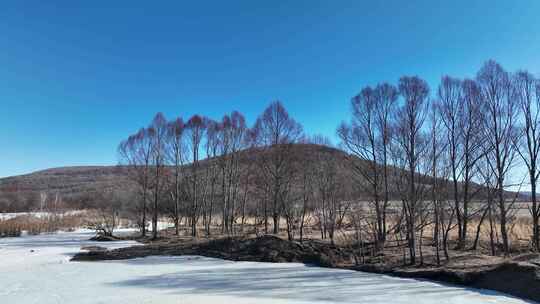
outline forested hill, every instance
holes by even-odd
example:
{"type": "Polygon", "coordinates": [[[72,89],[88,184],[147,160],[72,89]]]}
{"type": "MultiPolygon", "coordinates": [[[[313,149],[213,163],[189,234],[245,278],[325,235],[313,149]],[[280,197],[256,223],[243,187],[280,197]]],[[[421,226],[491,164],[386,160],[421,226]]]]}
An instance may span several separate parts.
{"type": "MultiPolygon", "coordinates": [[[[43,195],[47,196],[48,201],[55,200],[57,195],[63,204],[71,208],[84,208],[87,203],[96,197],[96,194],[109,190],[124,191],[132,190],[136,185],[130,177],[130,172],[127,167],[117,166],[79,166],[75,167],[67,167],[53,168],[22,175],[4,178],[0,178],[0,212],[27,211],[37,208],[43,195]]],[[[352,184],[368,186],[363,179],[353,173],[352,159],[360,166],[367,166],[367,162],[357,159],[338,149],[314,144],[295,144],[290,149],[289,153],[294,156],[297,168],[308,166],[314,167],[326,165],[332,166],[336,171],[337,179],[342,181],[349,190],[351,195],[360,199],[366,196],[365,190],[361,187],[352,187],[352,184]]],[[[252,149],[239,152],[240,170],[244,171],[251,170],[248,184],[255,188],[258,181],[258,174],[256,160],[265,150],[252,149]]],[[[400,170],[391,168],[390,173],[393,177],[390,182],[391,190],[395,188],[397,183],[396,178],[400,170]]],[[[201,171],[210,164],[220,161],[219,157],[201,162],[201,171]]],[[[419,182],[428,185],[432,183],[432,179],[419,176],[419,182]]],[[[400,199],[392,194],[392,199],[400,199]]]]}
{"type": "Polygon", "coordinates": [[[42,195],[48,195],[47,200],[55,200],[57,195],[62,202],[69,205],[74,208],[83,207],[87,199],[90,199],[98,192],[110,189],[126,189],[133,185],[128,176],[128,171],[125,167],[113,166],[77,166],[75,167],[66,167],[52,168],[23,175],[8,177],[0,179],[0,211],[25,211],[30,210],[38,206],[42,195]]]}

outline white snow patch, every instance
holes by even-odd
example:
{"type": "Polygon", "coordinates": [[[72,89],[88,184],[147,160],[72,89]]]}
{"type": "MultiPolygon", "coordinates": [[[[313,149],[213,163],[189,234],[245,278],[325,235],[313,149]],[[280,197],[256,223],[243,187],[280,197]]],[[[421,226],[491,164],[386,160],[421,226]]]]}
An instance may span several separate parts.
{"type": "Polygon", "coordinates": [[[183,303],[228,303],[232,304],[253,303],[415,303],[527,303],[521,300],[490,291],[464,288],[417,280],[397,278],[381,275],[350,271],[314,267],[293,263],[276,264],[249,262],[234,262],[202,257],[187,256],[179,257],[152,257],[120,261],[88,262],[69,262],[70,257],[84,245],[95,245],[112,248],[134,245],[133,241],[109,242],[94,242],[86,241],[95,233],[86,229],[74,232],[0,239],[0,303],[75,303],[79,304],[90,303],[183,303]]]}
{"type": "Polygon", "coordinates": [[[24,212],[4,213],[0,213],[0,220],[9,220],[17,217],[24,216],[30,216],[38,218],[46,218],[52,216],[59,216],[59,217],[76,215],[83,214],[87,211],[83,210],[69,210],[71,211],[59,212],[61,213],[45,212],[24,212]]]}

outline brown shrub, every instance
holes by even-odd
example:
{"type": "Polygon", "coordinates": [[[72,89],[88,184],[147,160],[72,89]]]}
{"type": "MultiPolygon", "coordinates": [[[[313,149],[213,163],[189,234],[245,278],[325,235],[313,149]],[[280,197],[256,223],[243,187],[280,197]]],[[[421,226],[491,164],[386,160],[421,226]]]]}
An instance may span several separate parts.
{"type": "Polygon", "coordinates": [[[46,232],[52,232],[62,230],[67,231],[71,231],[78,227],[82,226],[84,222],[83,215],[52,215],[44,217],[38,217],[31,215],[22,215],[11,219],[5,220],[0,220],[0,237],[16,237],[21,235],[24,230],[31,235],[35,235],[46,232]]]}

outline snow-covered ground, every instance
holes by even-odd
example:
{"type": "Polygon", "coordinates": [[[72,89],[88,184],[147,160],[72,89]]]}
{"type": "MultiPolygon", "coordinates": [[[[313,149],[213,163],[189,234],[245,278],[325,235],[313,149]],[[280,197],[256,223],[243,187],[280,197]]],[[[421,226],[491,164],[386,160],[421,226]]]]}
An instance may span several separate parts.
{"type": "Polygon", "coordinates": [[[305,266],[301,264],[278,264],[247,262],[234,262],[202,257],[152,257],[121,261],[91,262],[69,262],[70,257],[84,245],[97,245],[110,248],[134,245],[131,241],[95,243],[86,240],[94,234],[88,231],[0,239],[0,303],[44,303],[160,303],[202,303],[360,303],[526,303],[520,300],[489,291],[461,288],[424,281],[396,278],[381,275],[305,266]]]}
{"type": "MultiPolygon", "coordinates": [[[[171,222],[166,220],[167,219],[161,219],[157,221],[157,229],[158,231],[170,228],[174,228],[174,223],[171,222]]],[[[147,224],[147,229],[148,231],[152,231],[152,224],[153,223],[149,222],[147,224]]]]}
{"type": "Polygon", "coordinates": [[[59,213],[43,212],[26,212],[4,213],[0,213],[0,220],[9,220],[17,217],[24,216],[31,216],[39,218],[46,218],[50,216],[56,215],[57,216],[65,216],[76,215],[81,214],[85,212],[84,210],[73,210],[64,212],[59,213]]]}

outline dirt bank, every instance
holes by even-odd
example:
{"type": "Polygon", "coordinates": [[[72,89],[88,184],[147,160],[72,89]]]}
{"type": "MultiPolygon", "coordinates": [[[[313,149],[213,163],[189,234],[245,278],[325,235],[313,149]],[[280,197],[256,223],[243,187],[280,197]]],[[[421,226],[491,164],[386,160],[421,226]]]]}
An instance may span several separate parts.
{"type": "Polygon", "coordinates": [[[402,277],[424,279],[461,285],[470,287],[493,290],[506,293],[517,297],[536,301],[540,303],[540,266],[527,262],[505,261],[498,264],[482,267],[474,267],[470,269],[455,269],[442,267],[424,268],[403,268],[399,267],[393,268],[383,265],[364,265],[351,267],[351,269],[362,271],[378,273],[402,277]]]}
{"type": "Polygon", "coordinates": [[[72,258],[73,261],[117,260],[160,255],[172,256],[185,255],[198,255],[237,261],[280,262],[295,262],[318,265],[325,267],[335,267],[345,262],[349,263],[353,257],[351,252],[330,244],[313,240],[306,241],[302,243],[296,242],[290,242],[274,236],[263,236],[258,238],[227,238],[208,241],[195,242],[191,241],[178,243],[157,243],[118,249],[108,251],[94,250],[79,253],[72,258]]]}

